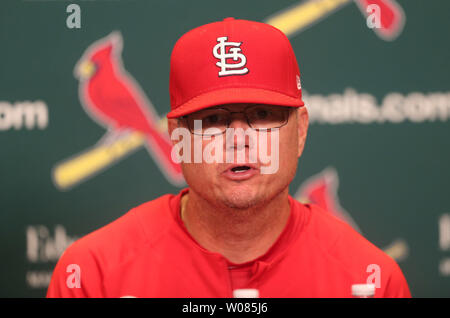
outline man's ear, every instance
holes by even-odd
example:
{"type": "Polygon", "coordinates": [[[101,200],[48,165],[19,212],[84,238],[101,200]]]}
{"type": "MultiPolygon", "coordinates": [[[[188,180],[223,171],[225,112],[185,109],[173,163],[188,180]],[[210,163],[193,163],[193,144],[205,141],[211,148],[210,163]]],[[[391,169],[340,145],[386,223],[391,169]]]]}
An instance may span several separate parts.
{"type": "MultiPolygon", "coordinates": [[[[179,119],[175,118],[169,118],[168,120],[167,118],[167,122],[168,132],[169,136],[173,136],[172,135],[173,130],[179,127],[179,119]]],[[[177,142],[178,141],[174,140],[171,139],[173,144],[176,144],[177,142]]]]}
{"type": "Polygon", "coordinates": [[[301,106],[303,107],[298,108],[297,112],[298,128],[298,158],[301,156],[305,145],[307,134],[309,122],[309,118],[307,110],[305,106],[301,106]]]}

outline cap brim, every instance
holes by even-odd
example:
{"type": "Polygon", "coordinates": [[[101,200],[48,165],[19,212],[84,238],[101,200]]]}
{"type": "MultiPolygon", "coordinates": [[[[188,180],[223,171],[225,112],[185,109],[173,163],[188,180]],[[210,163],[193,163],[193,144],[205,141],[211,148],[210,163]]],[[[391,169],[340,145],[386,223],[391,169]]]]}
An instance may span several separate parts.
{"type": "Polygon", "coordinates": [[[202,94],[193,98],[185,103],[176,108],[167,114],[167,118],[174,118],[182,116],[207,108],[220,105],[236,103],[257,103],[281,106],[299,107],[304,106],[304,102],[299,98],[290,96],[269,90],[256,88],[223,88],[225,89],[216,90],[202,94]]]}

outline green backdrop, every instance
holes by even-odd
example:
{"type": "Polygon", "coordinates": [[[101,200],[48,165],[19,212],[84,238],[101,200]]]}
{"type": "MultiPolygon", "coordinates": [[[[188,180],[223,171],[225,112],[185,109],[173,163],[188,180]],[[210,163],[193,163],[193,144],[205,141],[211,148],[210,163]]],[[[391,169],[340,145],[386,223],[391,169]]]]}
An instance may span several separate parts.
{"type": "MultiPolygon", "coordinates": [[[[168,81],[170,52],[178,37],[189,29],[230,16],[260,21],[301,3],[297,0],[221,1],[128,0],[58,1],[0,1],[0,297],[44,297],[51,272],[63,250],[74,240],[114,220],[136,205],[168,193],[177,193],[180,187],[169,182],[146,149],[141,147],[83,181],[67,189],[56,186],[53,173],[58,165],[94,147],[107,131],[93,119],[83,109],[73,68],[89,45],[115,31],[119,31],[123,40],[122,60],[124,68],[136,81],[162,118],[169,109],[168,81]],[[81,8],[81,28],[67,28],[67,6],[73,2],[81,8]]],[[[450,60],[450,43],[448,39],[450,2],[443,0],[398,0],[403,12],[404,27],[396,39],[388,42],[368,27],[359,7],[352,1],[298,32],[289,36],[299,62],[305,99],[312,120],[307,144],[290,192],[301,200],[321,180],[327,185],[323,193],[371,242],[384,249],[397,260],[409,283],[413,297],[450,297],[450,60]]]]}

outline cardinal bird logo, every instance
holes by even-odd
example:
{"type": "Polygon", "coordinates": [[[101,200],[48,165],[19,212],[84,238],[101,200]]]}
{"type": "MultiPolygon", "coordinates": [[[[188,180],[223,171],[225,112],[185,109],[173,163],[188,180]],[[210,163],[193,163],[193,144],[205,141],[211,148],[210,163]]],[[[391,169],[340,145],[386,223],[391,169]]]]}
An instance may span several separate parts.
{"type": "Polygon", "coordinates": [[[57,165],[53,172],[53,178],[56,185],[61,189],[67,189],[104,169],[141,146],[145,145],[147,149],[169,181],[176,185],[182,185],[184,181],[180,165],[171,160],[172,144],[166,130],[161,123],[164,122],[158,116],[152,104],[132,77],[125,70],[122,63],[121,54],[123,45],[121,34],[117,31],[89,46],[75,67],[74,74],[79,81],[79,95],[80,101],[86,112],[98,123],[106,128],[107,132],[95,146],[57,165]]]}
{"type": "Polygon", "coordinates": [[[285,33],[288,37],[292,37],[305,30],[328,16],[352,3],[355,3],[364,17],[367,18],[372,12],[369,10],[375,5],[379,10],[381,24],[379,28],[372,28],[377,36],[386,41],[393,41],[401,34],[406,20],[404,12],[400,5],[394,0],[303,0],[268,17],[264,22],[273,25],[285,33]]]}
{"type": "Polygon", "coordinates": [[[370,13],[369,6],[375,5],[379,8],[380,12],[380,18],[381,26],[378,28],[374,28],[374,30],[379,37],[385,40],[390,41],[396,39],[401,32],[404,26],[405,20],[405,15],[401,7],[393,0],[357,0],[356,3],[359,7],[361,11],[364,16],[368,16],[370,13]]]}
{"type": "MultiPolygon", "coordinates": [[[[326,211],[342,221],[346,222],[348,224],[361,234],[363,234],[360,228],[351,216],[341,205],[339,201],[338,192],[339,180],[337,170],[332,167],[327,167],[322,171],[304,181],[293,197],[304,204],[315,204],[321,207],[326,211]]],[[[408,256],[409,250],[408,245],[405,240],[400,238],[395,240],[383,249],[390,256],[397,261],[402,261],[408,256]]]]}
{"type": "Polygon", "coordinates": [[[311,177],[304,182],[294,196],[299,201],[303,203],[312,203],[318,205],[338,218],[352,226],[357,231],[361,233],[361,231],[348,212],[343,209],[340,204],[337,193],[339,182],[337,173],[335,169],[331,167],[328,167],[318,174],[311,177]]]}

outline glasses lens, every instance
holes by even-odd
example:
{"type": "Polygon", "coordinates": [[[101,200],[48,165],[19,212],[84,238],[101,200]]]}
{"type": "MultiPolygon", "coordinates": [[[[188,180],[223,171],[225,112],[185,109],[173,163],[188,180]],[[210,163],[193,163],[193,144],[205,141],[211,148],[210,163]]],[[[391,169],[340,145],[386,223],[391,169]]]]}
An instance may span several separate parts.
{"type": "Polygon", "coordinates": [[[249,123],[252,128],[259,129],[264,129],[277,128],[283,126],[287,121],[289,109],[286,107],[278,106],[260,105],[256,105],[258,106],[253,106],[246,109],[246,113],[249,123]]]}
{"type": "Polygon", "coordinates": [[[192,133],[200,135],[214,135],[220,133],[222,133],[226,130],[230,115],[228,111],[221,109],[208,109],[199,111],[189,115],[187,118],[190,129],[192,133]]]}

